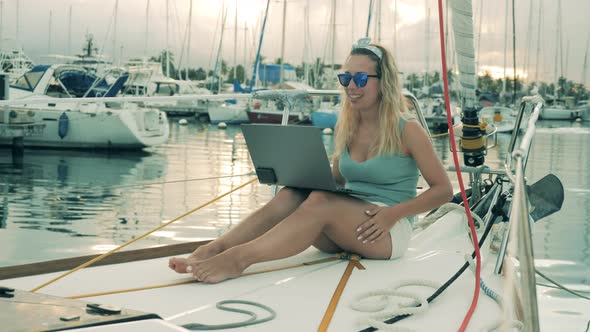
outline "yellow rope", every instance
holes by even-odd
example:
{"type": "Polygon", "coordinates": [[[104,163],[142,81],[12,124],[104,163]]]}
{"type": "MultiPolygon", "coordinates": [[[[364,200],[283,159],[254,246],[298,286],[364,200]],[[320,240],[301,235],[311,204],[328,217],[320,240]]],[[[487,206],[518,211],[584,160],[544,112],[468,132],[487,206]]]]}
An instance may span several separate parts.
{"type": "Polygon", "coordinates": [[[449,135],[449,133],[447,132],[443,133],[437,134],[434,135],[431,135],[431,138],[435,138],[449,135]]]}
{"type": "MultiPolygon", "coordinates": [[[[124,289],[93,293],[78,295],[70,296],[65,298],[72,299],[76,299],[99,296],[115,294],[138,291],[152,289],[162,288],[181,285],[194,283],[198,283],[198,280],[190,279],[192,280],[180,281],[171,283],[156,285],[133,288],[124,289]]],[[[243,273],[240,277],[259,274],[270,272],[279,271],[297,267],[313,265],[334,261],[342,258],[343,254],[337,255],[322,259],[312,261],[289,265],[287,266],[243,273]]]]}
{"type": "Polygon", "coordinates": [[[168,222],[163,224],[148,232],[132,240],[113,249],[108,252],[97,257],[57,277],[52,279],[45,283],[32,289],[31,292],[35,292],[47,286],[48,285],[65,277],[96,262],[101,260],[129,245],[140,240],[157,231],[188,215],[206,206],[211,204],[220,199],[252,183],[258,179],[255,178],[219,196],[187,212],[179,216],[168,222]]]}
{"type": "Polygon", "coordinates": [[[477,125],[475,125],[463,124],[464,127],[473,128],[477,128],[483,131],[485,131],[486,128],[488,124],[485,120],[482,119],[480,123],[477,125]]]}

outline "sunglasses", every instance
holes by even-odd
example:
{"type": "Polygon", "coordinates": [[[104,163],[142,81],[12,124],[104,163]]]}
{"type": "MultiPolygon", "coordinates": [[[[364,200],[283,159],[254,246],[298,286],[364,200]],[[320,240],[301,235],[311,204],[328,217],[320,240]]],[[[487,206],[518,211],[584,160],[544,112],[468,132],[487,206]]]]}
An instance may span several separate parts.
{"type": "Polygon", "coordinates": [[[381,78],[379,77],[381,76],[375,74],[371,75],[364,73],[357,73],[353,75],[350,73],[342,73],[337,75],[340,84],[344,87],[348,87],[350,83],[351,79],[354,80],[355,85],[360,88],[364,87],[367,83],[369,77],[381,78]]]}

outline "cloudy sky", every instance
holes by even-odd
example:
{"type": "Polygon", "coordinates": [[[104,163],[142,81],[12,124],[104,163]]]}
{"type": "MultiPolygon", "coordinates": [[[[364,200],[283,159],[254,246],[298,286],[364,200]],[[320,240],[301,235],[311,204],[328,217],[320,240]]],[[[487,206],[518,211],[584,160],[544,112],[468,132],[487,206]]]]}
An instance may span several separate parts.
{"type": "MultiPolygon", "coordinates": [[[[5,48],[16,38],[27,54],[37,62],[42,62],[46,54],[75,54],[81,51],[86,33],[92,33],[99,47],[105,55],[121,61],[131,58],[155,55],[167,45],[185,65],[187,55],[182,56],[183,40],[187,30],[190,0],[1,0],[1,37],[5,48]]],[[[590,0],[517,0],[515,7],[517,72],[532,79],[553,81],[556,67],[558,74],[562,72],[571,80],[583,83],[584,61],[590,37],[590,0]],[[561,1],[561,24],[558,24],[558,6],[561,1]]],[[[332,0],[287,0],[286,16],[283,15],[284,0],[271,0],[261,54],[272,62],[281,56],[283,29],[285,19],[284,57],[288,63],[295,64],[319,57],[331,62],[330,30],[334,29],[336,38],[334,54],[334,62],[342,63],[352,42],[366,33],[370,0],[336,0],[336,24],[330,24],[332,0]]],[[[394,51],[399,66],[404,72],[441,71],[437,0],[381,0],[381,20],[376,17],[380,0],[375,0],[369,35],[394,51]],[[397,6],[397,17],[393,12],[397,6]]],[[[512,3],[507,7],[506,0],[473,0],[475,46],[479,71],[487,70],[498,76],[503,74],[506,43],[508,72],[512,73],[512,3]],[[505,21],[510,26],[505,38],[505,21]]],[[[235,32],[236,0],[225,0],[227,14],[221,51],[221,56],[231,66],[235,58],[238,64],[253,62],[266,0],[237,0],[237,42],[235,32]]],[[[220,42],[222,0],[192,0],[192,22],[189,63],[191,67],[212,68],[220,42]]],[[[590,69],[586,69],[585,83],[590,85],[590,69]]]]}

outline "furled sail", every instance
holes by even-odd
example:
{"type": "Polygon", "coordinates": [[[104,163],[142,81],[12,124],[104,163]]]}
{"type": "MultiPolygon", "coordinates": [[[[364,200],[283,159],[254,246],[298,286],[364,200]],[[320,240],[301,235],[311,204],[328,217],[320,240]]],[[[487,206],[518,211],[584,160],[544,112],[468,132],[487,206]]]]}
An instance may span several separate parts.
{"type": "Polygon", "coordinates": [[[452,16],[452,24],[455,41],[455,47],[457,54],[457,61],[459,72],[458,80],[461,88],[460,91],[462,97],[463,107],[471,108],[476,106],[478,103],[475,91],[477,86],[475,67],[473,21],[473,14],[471,0],[451,0],[452,16]]]}

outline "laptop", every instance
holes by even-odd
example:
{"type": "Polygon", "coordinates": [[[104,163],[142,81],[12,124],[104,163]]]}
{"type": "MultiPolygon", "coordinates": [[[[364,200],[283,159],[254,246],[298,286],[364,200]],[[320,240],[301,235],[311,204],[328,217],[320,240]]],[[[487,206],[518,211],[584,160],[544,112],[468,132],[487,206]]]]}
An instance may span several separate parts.
{"type": "Polygon", "coordinates": [[[241,128],[260,183],[272,185],[278,185],[291,187],[335,192],[367,196],[372,194],[347,189],[335,182],[323,142],[321,128],[312,126],[265,124],[242,124],[241,128]]]}

